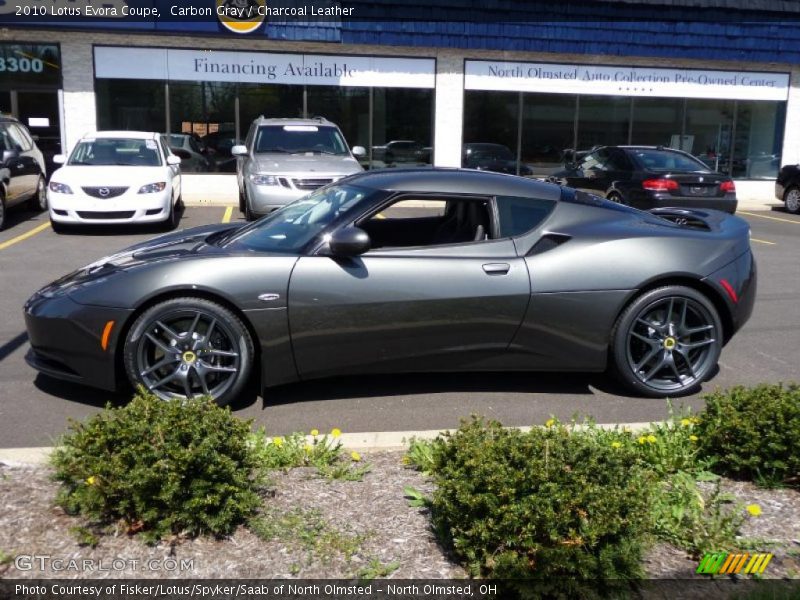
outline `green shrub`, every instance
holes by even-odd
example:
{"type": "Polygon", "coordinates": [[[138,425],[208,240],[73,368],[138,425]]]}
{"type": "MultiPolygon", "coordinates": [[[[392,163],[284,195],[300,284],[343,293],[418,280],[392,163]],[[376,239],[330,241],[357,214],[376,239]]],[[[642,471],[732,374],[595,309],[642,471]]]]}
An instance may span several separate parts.
{"type": "Polygon", "coordinates": [[[451,435],[444,435],[434,446],[433,474],[437,488],[431,501],[435,529],[449,541],[455,554],[464,561],[472,576],[512,579],[537,579],[536,594],[551,585],[563,590],[586,582],[583,592],[638,578],[643,541],[649,526],[649,496],[656,477],[638,466],[637,456],[631,445],[607,443],[607,438],[574,430],[549,420],[547,428],[535,428],[527,433],[503,429],[499,423],[473,419],[451,435]]]}
{"type": "Polygon", "coordinates": [[[120,408],[108,407],[84,423],[73,422],[52,458],[56,479],[62,484],[56,501],[70,513],[82,515],[95,521],[108,523],[121,521],[130,533],[141,532],[149,542],[173,534],[201,534],[226,535],[249,517],[260,503],[257,492],[256,463],[247,442],[251,423],[233,417],[228,409],[222,409],[209,399],[167,402],[141,391],[128,405],[120,408]]]}
{"type": "Polygon", "coordinates": [[[737,387],[725,392],[719,392],[706,396],[706,408],[697,427],[701,454],[714,461],[713,471],[733,478],[753,480],[764,485],[798,485],[800,479],[800,386],[793,384],[786,386],[778,385],[761,385],[754,388],[737,387]]]}

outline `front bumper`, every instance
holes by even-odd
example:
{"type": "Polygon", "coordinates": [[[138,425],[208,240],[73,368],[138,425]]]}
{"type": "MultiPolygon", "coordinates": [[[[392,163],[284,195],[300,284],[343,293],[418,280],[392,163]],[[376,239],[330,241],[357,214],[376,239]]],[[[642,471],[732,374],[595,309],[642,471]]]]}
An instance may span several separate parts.
{"type": "Polygon", "coordinates": [[[108,199],[95,198],[79,192],[72,194],[60,194],[48,189],[48,202],[50,219],[55,222],[65,224],[104,224],[153,223],[166,221],[170,216],[170,208],[172,191],[168,185],[162,192],[147,194],[138,194],[130,190],[121,196],[108,199]]]}
{"type": "Polygon", "coordinates": [[[310,193],[310,191],[306,191],[289,188],[278,185],[255,185],[250,180],[245,183],[247,191],[247,198],[252,212],[258,215],[265,215],[294,201],[310,193]]]}
{"type": "Polygon", "coordinates": [[[26,362],[36,370],[53,377],[107,390],[115,390],[117,385],[115,351],[122,328],[132,310],[81,305],[65,294],[49,298],[36,294],[25,304],[24,313],[31,348],[26,357],[26,362]],[[109,320],[113,322],[105,351],[102,347],[103,333],[109,320]]]}

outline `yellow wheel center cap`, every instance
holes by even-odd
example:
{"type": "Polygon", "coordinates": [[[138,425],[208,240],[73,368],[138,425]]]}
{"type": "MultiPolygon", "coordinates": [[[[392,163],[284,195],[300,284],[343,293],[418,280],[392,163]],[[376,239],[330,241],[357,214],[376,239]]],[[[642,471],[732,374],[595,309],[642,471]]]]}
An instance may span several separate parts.
{"type": "Polygon", "coordinates": [[[677,343],[674,337],[669,337],[664,340],[663,344],[665,349],[670,350],[671,350],[675,348],[677,344],[677,343]]]}
{"type": "Polygon", "coordinates": [[[190,351],[187,351],[183,353],[182,358],[184,362],[190,364],[196,361],[197,357],[197,356],[194,352],[190,351]]]}

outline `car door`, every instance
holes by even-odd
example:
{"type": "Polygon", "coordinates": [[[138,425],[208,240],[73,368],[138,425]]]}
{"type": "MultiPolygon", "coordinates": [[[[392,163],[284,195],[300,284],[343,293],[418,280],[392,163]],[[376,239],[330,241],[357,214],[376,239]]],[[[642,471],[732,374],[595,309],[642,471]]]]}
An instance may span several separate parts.
{"type": "Polygon", "coordinates": [[[30,197],[36,190],[39,173],[39,166],[31,152],[33,148],[32,141],[23,134],[17,123],[8,123],[6,127],[7,138],[12,148],[19,152],[18,156],[8,161],[6,167],[9,172],[9,199],[12,203],[30,197]]]}
{"type": "Polygon", "coordinates": [[[170,179],[173,196],[176,200],[181,197],[181,165],[170,165],[167,163],[167,159],[172,153],[164,136],[159,137],[161,149],[163,153],[164,166],[170,179]]]}
{"type": "MultiPolygon", "coordinates": [[[[357,257],[339,258],[319,254],[299,258],[291,277],[289,291],[289,319],[296,364],[301,377],[312,377],[341,372],[375,372],[485,369],[500,366],[503,355],[523,319],[530,293],[530,282],[524,260],[518,257],[513,242],[507,238],[410,246],[381,246],[357,257]]],[[[420,217],[411,216],[405,227],[414,243],[419,243],[420,232],[434,229],[420,217]]],[[[448,215],[440,215],[440,230],[447,224],[448,215]]],[[[396,231],[392,243],[398,243],[396,231]]],[[[363,219],[356,224],[367,225],[363,219]]]]}
{"type": "Polygon", "coordinates": [[[605,148],[601,148],[586,155],[578,166],[575,184],[569,186],[586,192],[603,196],[611,184],[612,179],[608,169],[607,164],[609,157],[609,149],[605,148]]]}
{"type": "MultiPolygon", "coordinates": [[[[18,157],[14,157],[0,164],[0,177],[6,181],[5,190],[5,199],[9,204],[13,203],[16,198],[20,193],[20,179],[16,177],[16,173],[19,163],[18,157]]],[[[4,152],[15,150],[15,145],[8,133],[8,125],[4,123],[0,123],[0,160],[4,152]]]]}

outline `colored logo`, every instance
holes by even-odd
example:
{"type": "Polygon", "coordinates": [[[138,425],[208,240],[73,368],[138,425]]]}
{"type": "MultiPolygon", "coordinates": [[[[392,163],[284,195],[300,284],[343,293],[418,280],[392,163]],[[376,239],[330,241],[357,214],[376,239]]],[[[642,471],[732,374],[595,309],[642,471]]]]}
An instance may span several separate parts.
{"type": "Polygon", "coordinates": [[[251,33],[259,28],[265,20],[266,10],[266,0],[216,0],[217,14],[218,18],[224,27],[230,31],[240,34],[246,34],[251,33]]]}
{"type": "Polygon", "coordinates": [[[741,554],[723,553],[707,553],[702,558],[696,572],[698,574],[708,574],[712,575],[723,574],[741,574],[759,575],[763,574],[774,555],[770,553],[761,553],[753,554],[745,553],[741,554]]]}

